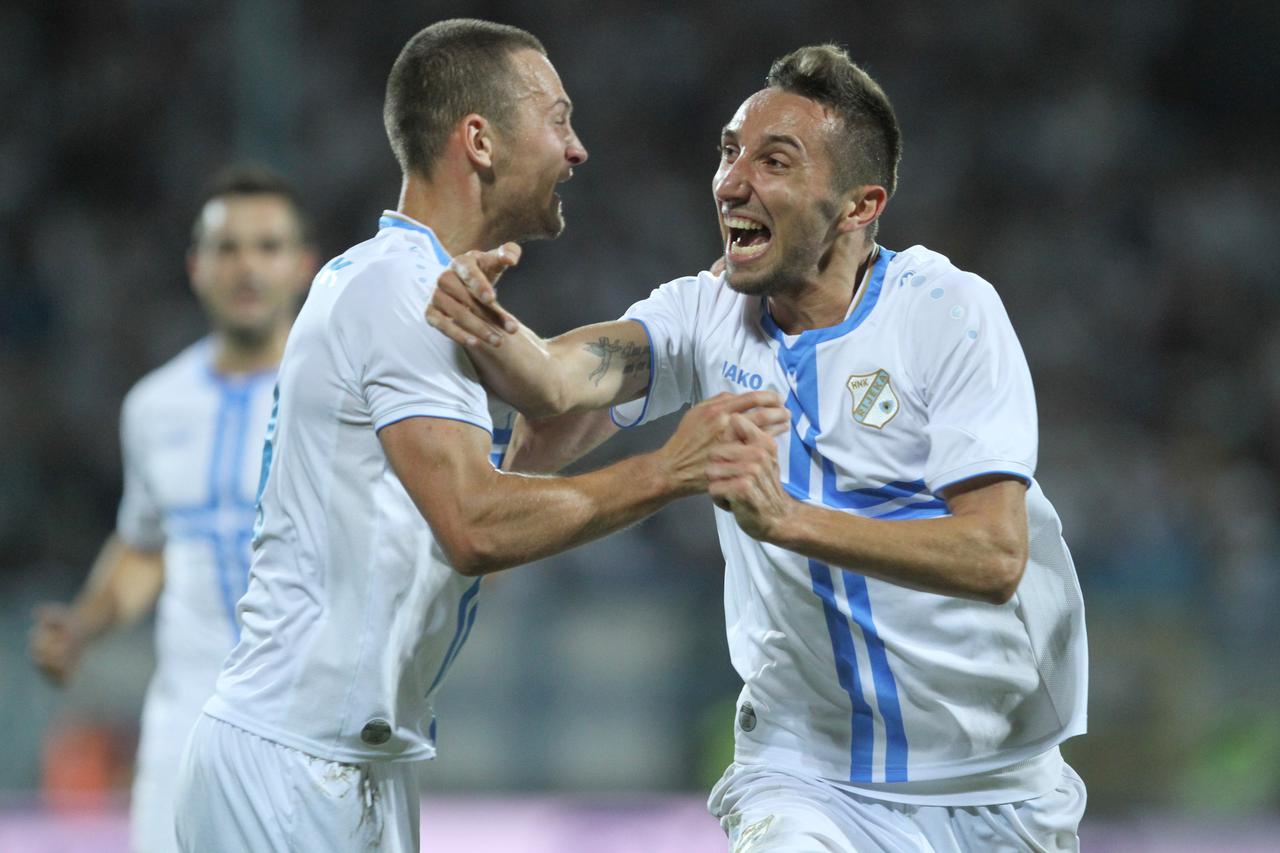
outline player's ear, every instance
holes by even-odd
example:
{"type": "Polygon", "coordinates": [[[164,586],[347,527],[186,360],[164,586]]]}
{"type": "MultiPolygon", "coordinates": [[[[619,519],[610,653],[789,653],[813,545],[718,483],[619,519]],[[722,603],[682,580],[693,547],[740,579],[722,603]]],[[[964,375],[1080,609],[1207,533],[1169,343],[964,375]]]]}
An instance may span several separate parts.
{"type": "Polygon", "coordinates": [[[460,121],[463,149],[469,161],[478,169],[491,169],[493,164],[493,148],[494,142],[492,125],[482,116],[471,112],[460,121]]]}
{"type": "Polygon", "coordinates": [[[847,233],[868,227],[881,215],[888,201],[888,194],[884,187],[872,184],[856,187],[847,194],[837,229],[837,233],[847,233]]]}

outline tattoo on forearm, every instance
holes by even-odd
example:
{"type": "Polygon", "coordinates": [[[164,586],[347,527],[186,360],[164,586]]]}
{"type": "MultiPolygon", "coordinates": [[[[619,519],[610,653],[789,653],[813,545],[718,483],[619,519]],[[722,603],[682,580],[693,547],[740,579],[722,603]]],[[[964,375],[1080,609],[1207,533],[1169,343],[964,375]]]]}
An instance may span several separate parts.
{"type": "Polygon", "coordinates": [[[584,345],[584,349],[601,360],[587,378],[597,386],[610,370],[620,368],[624,376],[648,369],[650,350],[648,345],[641,345],[601,336],[598,340],[584,345]]]}

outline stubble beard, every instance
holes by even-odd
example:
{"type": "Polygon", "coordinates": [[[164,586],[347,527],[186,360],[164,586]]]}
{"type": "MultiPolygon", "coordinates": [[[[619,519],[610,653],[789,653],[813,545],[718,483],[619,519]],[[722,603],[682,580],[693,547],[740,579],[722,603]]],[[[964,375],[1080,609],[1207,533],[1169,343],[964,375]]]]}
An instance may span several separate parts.
{"type": "Polygon", "coordinates": [[[500,245],[506,242],[522,242],[555,239],[564,231],[565,223],[561,209],[561,201],[553,195],[550,204],[543,206],[527,200],[521,200],[514,203],[495,216],[490,230],[494,234],[493,245],[500,245]]]}
{"type": "Polygon", "coordinates": [[[757,274],[751,280],[735,282],[733,271],[727,259],[727,282],[733,291],[750,296],[792,296],[800,292],[815,266],[820,253],[820,246],[815,245],[802,245],[789,248],[778,247],[782,254],[772,268],[757,274]]]}

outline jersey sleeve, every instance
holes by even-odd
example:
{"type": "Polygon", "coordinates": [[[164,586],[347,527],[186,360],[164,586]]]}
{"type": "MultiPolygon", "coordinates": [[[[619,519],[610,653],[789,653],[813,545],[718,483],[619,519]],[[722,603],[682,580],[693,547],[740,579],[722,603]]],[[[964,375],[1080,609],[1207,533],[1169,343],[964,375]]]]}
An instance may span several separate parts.
{"type": "Polygon", "coordinates": [[[654,290],[649,297],[633,304],[621,319],[636,321],[644,327],[650,346],[650,382],[644,396],[613,408],[610,415],[620,428],[627,428],[654,420],[693,402],[695,383],[695,352],[693,330],[696,326],[699,310],[698,290],[700,278],[686,277],[662,285],[654,290]]]}
{"type": "Polygon", "coordinates": [[[952,484],[984,474],[1002,473],[1030,482],[1035,470],[1038,441],[1037,412],[1030,373],[1021,347],[1001,301],[992,286],[976,276],[961,273],[922,294],[910,320],[910,361],[927,409],[926,435],[929,445],[924,481],[935,494],[952,484]]]}
{"type": "Polygon", "coordinates": [[[346,341],[347,350],[360,365],[360,391],[367,403],[375,431],[406,418],[422,416],[458,420],[492,432],[487,396],[465,351],[426,323],[424,315],[439,269],[410,278],[408,273],[393,266],[389,269],[372,269],[366,274],[394,278],[367,282],[365,287],[347,289],[358,295],[346,341]],[[394,280],[398,273],[405,280],[394,280]]]}
{"type": "Polygon", "coordinates": [[[128,396],[122,409],[120,430],[124,475],[123,495],[117,513],[117,535],[127,545],[140,551],[155,552],[164,547],[163,511],[157,499],[153,485],[148,480],[144,461],[147,442],[144,432],[146,422],[142,411],[140,398],[135,393],[128,396]]]}

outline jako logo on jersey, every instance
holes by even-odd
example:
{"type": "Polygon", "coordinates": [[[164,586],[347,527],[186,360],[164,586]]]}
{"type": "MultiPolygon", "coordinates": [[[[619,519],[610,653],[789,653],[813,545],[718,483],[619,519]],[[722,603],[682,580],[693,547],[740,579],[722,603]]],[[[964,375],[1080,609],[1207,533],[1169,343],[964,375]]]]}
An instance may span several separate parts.
{"type": "Polygon", "coordinates": [[[892,387],[890,377],[886,370],[880,369],[873,373],[853,375],[846,382],[852,396],[852,416],[857,423],[877,429],[883,428],[898,412],[899,402],[892,387]]]}
{"type": "Polygon", "coordinates": [[[753,390],[759,390],[762,386],[763,380],[760,374],[745,372],[735,364],[724,361],[722,365],[722,376],[730,381],[753,390]]]}

